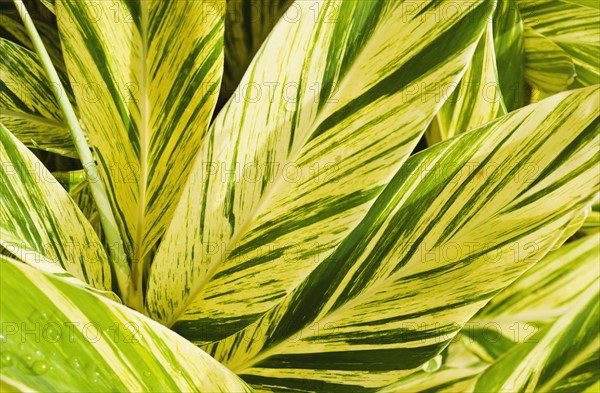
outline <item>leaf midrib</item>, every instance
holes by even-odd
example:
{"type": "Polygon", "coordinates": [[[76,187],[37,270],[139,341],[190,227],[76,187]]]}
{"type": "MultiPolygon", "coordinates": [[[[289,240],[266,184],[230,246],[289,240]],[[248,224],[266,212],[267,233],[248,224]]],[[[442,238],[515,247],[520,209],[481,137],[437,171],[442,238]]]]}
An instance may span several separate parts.
{"type": "MultiPolygon", "coordinates": [[[[175,311],[165,326],[173,326],[188,310],[189,305],[200,295],[202,291],[211,281],[215,274],[227,259],[227,257],[223,257],[210,265],[208,270],[201,282],[193,286],[188,296],[184,301],[180,309],[175,311]]],[[[315,132],[324,125],[326,121],[332,117],[332,113],[327,112],[325,108],[339,105],[336,103],[330,103],[327,99],[325,104],[317,113],[312,121],[304,126],[312,129],[310,133],[307,133],[303,141],[296,141],[294,145],[287,156],[288,162],[292,162],[291,158],[295,157],[301,153],[303,148],[315,137],[315,132]]],[[[283,184],[282,180],[273,182],[269,189],[262,195],[254,210],[243,222],[237,231],[234,228],[234,232],[227,244],[237,244],[242,239],[246,229],[260,213],[262,208],[279,187],[283,184]]],[[[364,43],[359,52],[352,61],[352,65],[360,64],[364,56],[366,51],[372,44],[376,35],[374,34],[364,43]]],[[[341,92],[343,86],[353,81],[348,77],[352,72],[347,71],[337,79],[338,88],[337,93],[341,92]]],[[[444,31],[450,30],[454,25],[447,25],[444,31]]],[[[386,18],[382,16],[381,20],[377,23],[383,24],[386,18]]],[[[336,93],[333,90],[327,98],[336,93]]],[[[313,45],[317,42],[313,40],[313,45]]],[[[264,44],[261,50],[264,50],[264,44]]],[[[464,17],[457,19],[462,20],[464,17]]],[[[256,56],[260,56],[260,52],[256,56]]]]}
{"type": "MultiPolygon", "coordinates": [[[[228,242],[229,245],[236,244],[247,234],[247,230],[261,212],[266,204],[275,193],[285,182],[281,179],[274,181],[261,196],[253,210],[233,233],[228,242]]],[[[202,291],[210,282],[219,269],[229,257],[225,256],[217,260],[211,264],[206,274],[204,279],[191,290],[190,294],[179,311],[174,313],[170,319],[165,326],[173,326],[188,309],[189,305],[200,295],[202,291]]],[[[303,141],[297,141],[289,140],[293,147],[288,151],[286,164],[294,161],[291,158],[299,156],[303,149],[311,140],[313,133],[307,133],[303,141]]],[[[335,105],[326,100],[325,103],[311,122],[306,125],[307,128],[311,128],[312,131],[316,130],[319,124],[323,122],[327,117],[325,108],[335,105]]],[[[350,83],[345,74],[338,81],[339,91],[345,83],[350,83]]],[[[365,49],[369,45],[365,45],[354,59],[354,63],[357,63],[365,49]]],[[[245,110],[239,123],[243,123],[246,112],[245,110]]],[[[252,67],[252,73],[251,80],[254,79],[253,74],[257,67],[252,67]]],[[[260,57],[260,51],[255,55],[260,57]]],[[[326,98],[331,98],[332,93],[326,98]]],[[[317,41],[313,41],[314,46],[317,41]]]]}
{"type": "Polygon", "coordinates": [[[44,125],[51,127],[63,128],[67,134],[69,132],[65,123],[59,120],[55,120],[32,114],[29,114],[8,109],[2,108],[1,113],[3,116],[12,117],[20,119],[27,120],[44,125]]]}
{"type": "Polygon", "coordinates": [[[143,244],[145,224],[146,193],[148,174],[148,137],[150,133],[148,85],[147,49],[148,43],[148,1],[141,0],[140,3],[140,32],[141,44],[140,75],[140,120],[139,133],[140,155],[140,173],[138,187],[138,191],[139,195],[135,242],[133,246],[132,277],[132,282],[140,297],[142,293],[138,291],[141,285],[143,266],[139,265],[144,263],[141,259],[143,256],[143,244]]]}

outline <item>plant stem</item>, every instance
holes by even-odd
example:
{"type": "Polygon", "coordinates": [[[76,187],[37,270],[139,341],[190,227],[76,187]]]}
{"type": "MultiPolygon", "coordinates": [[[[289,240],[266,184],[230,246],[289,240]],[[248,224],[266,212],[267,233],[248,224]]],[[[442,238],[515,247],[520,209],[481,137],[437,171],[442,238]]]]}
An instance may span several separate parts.
{"type": "Polygon", "coordinates": [[[120,294],[126,304],[132,289],[129,285],[130,269],[114,216],[103,183],[100,179],[97,166],[93,157],[84,132],[81,127],[71,104],[65,94],[60,94],[61,91],[65,91],[48,53],[22,0],[13,0],[22,19],[48,78],[50,82],[56,86],[53,92],[66,121],[77,151],[86,174],[99,215],[104,233],[108,242],[111,264],[117,280],[120,294]]]}

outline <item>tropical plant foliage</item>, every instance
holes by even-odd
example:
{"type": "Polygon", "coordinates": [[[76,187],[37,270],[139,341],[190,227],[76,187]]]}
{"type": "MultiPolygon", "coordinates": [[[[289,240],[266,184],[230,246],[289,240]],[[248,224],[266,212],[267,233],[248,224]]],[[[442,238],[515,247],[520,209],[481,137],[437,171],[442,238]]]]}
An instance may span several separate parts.
{"type": "Polygon", "coordinates": [[[306,0],[114,0],[19,0],[1,4],[0,185],[0,242],[2,391],[199,391],[414,392],[597,391],[600,387],[600,206],[597,199],[600,191],[600,8],[595,1],[575,0],[498,1],[306,0]]]}

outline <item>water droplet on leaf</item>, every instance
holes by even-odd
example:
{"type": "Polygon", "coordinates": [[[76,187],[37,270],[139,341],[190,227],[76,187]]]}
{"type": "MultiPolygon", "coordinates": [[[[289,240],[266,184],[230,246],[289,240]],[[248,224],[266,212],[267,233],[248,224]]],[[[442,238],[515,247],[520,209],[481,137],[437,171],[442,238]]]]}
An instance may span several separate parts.
{"type": "Polygon", "coordinates": [[[4,369],[4,367],[8,367],[13,365],[13,358],[14,358],[13,354],[9,351],[3,351],[1,355],[1,365],[4,369]]]}
{"type": "Polygon", "coordinates": [[[75,358],[72,358],[68,359],[68,364],[74,368],[78,369],[81,368],[81,364],[79,360],[80,359],[75,358]]]}
{"type": "Polygon", "coordinates": [[[85,371],[88,377],[93,383],[97,383],[100,376],[100,374],[94,364],[89,364],[89,365],[85,367],[85,371]]]}
{"type": "Polygon", "coordinates": [[[61,332],[57,327],[53,326],[50,326],[45,329],[44,333],[45,337],[46,338],[51,342],[56,342],[60,338],[61,332]]]}
{"type": "Polygon", "coordinates": [[[41,375],[48,371],[49,367],[47,363],[46,362],[42,360],[38,360],[33,363],[32,368],[33,373],[38,374],[36,375],[41,375]]]}
{"type": "Polygon", "coordinates": [[[44,321],[48,319],[48,316],[46,312],[37,310],[34,310],[29,316],[29,320],[32,322],[40,322],[44,321]]]}
{"type": "Polygon", "coordinates": [[[431,359],[427,362],[422,365],[422,369],[426,372],[434,372],[439,370],[442,364],[442,355],[438,355],[431,359]]]}

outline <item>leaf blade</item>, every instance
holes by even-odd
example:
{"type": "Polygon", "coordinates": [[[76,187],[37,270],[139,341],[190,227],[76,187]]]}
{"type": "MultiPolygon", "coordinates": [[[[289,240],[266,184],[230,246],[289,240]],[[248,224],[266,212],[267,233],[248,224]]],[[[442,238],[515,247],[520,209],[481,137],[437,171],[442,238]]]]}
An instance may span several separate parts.
{"type": "Polygon", "coordinates": [[[94,86],[94,100],[89,100],[82,94],[77,95],[82,120],[93,146],[126,249],[138,286],[144,271],[144,258],[157,242],[169,220],[189,171],[189,164],[204,136],[216,99],[215,91],[220,83],[220,72],[222,65],[223,1],[187,1],[167,3],[146,1],[86,4],[62,1],[55,6],[65,17],[58,20],[71,82],[94,86]],[[197,16],[203,17],[203,23],[197,23],[197,16]],[[119,51],[130,56],[114,55],[119,51]]]}
{"type": "Polygon", "coordinates": [[[523,21],[518,8],[514,2],[508,1],[499,1],[492,21],[494,33],[494,45],[497,63],[499,85],[504,101],[506,107],[509,112],[522,107],[525,103],[524,57],[523,21]]]}
{"type": "Polygon", "coordinates": [[[597,383],[600,373],[597,367],[600,354],[600,344],[597,337],[597,327],[600,322],[600,311],[597,299],[600,292],[597,281],[586,289],[566,313],[554,323],[536,334],[530,343],[524,343],[517,346],[484,372],[477,382],[476,389],[495,390],[506,388],[527,391],[581,391],[597,383]]]}
{"type": "Polygon", "coordinates": [[[479,42],[468,68],[459,85],[439,111],[426,136],[430,146],[438,142],[479,127],[506,113],[502,95],[499,85],[499,80],[494,49],[492,22],[490,20],[485,31],[479,42]]]}
{"type": "MultiPolygon", "coordinates": [[[[198,329],[217,334],[226,334],[252,321],[298,283],[334,248],[366,212],[376,196],[411,152],[442,102],[435,95],[413,90],[418,86],[448,86],[460,78],[483,30],[490,5],[480,2],[437,23],[399,2],[378,2],[330,1],[322,4],[316,25],[312,21],[311,3],[295,2],[303,19],[296,24],[280,23],[266,41],[242,81],[241,86],[270,80],[275,72],[283,83],[276,86],[268,99],[239,102],[231,99],[211,128],[211,136],[196,164],[175,218],[161,245],[152,268],[147,296],[148,311],[156,318],[170,325],[185,310],[181,322],[198,323],[198,329]],[[271,269],[272,279],[251,280],[260,269],[271,269]],[[288,86],[297,86],[295,100],[285,99],[288,86]],[[193,222],[181,233],[186,217],[201,217],[198,223],[193,222]],[[303,50],[287,45],[287,51],[281,51],[282,42],[298,43],[303,50]],[[406,40],[388,41],[392,34],[406,34],[406,40]],[[256,176],[240,171],[252,167],[261,169],[256,176]],[[412,109],[421,99],[425,100],[418,112],[412,109]],[[319,85],[317,94],[310,88],[319,85]]],[[[447,3],[428,3],[434,12],[442,12],[447,3]]]]}
{"type": "Polygon", "coordinates": [[[503,291],[492,299],[471,321],[474,327],[479,330],[479,334],[469,335],[469,347],[480,356],[491,363],[509,349],[520,343],[533,343],[537,332],[553,323],[562,315],[577,304],[577,299],[586,288],[590,287],[600,276],[597,266],[599,255],[594,237],[590,236],[565,245],[551,252],[503,291]],[[501,340],[489,340],[493,328],[505,337],[501,340]]]}
{"type": "Polygon", "coordinates": [[[521,1],[517,2],[525,23],[542,35],[553,41],[572,57],[577,75],[573,88],[592,85],[600,83],[600,65],[597,60],[600,54],[600,10],[571,1],[557,0],[544,0],[535,2],[521,1]]]}
{"type": "Polygon", "coordinates": [[[305,388],[322,382],[359,390],[387,385],[408,374],[442,350],[465,322],[493,296],[549,251],[573,216],[588,205],[598,191],[600,181],[594,168],[599,156],[600,122],[597,112],[598,86],[556,96],[507,115],[479,129],[437,145],[411,158],[378,199],[371,211],[341,246],[298,287],[255,323],[221,341],[200,344],[211,354],[258,388],[271,386],[305,388]],[[540,170],[527,180],[522,172],[530,162],[536,162],[540,170]],[[445,245],[461,246],[451,257],[441,253],[445,245]],[[495,175],[484,175],[486,167],[495,167],[495,175]],[[432,168],[447,168],[452,162],[453,170],[447,173],[432,168]],[[478,163],[468,171],[461,171],[468,163],[478,163]],[[377,370],[377,379],[366,377],[377,370]],[[296,375],[303,375],[304,383],[296,375]]]}
{"type": "Polygon", "coordinates": [[[47,258],[77,278],[101,290],[111,290],[111,274],[108,258],[94,231],[77,206],[58,182],[33,154],[11,134],[7,128],[0,124],[1,155],[3,163],[0,173],[0,180],[5,194],[0,205],[0,229],[4,248],[13,246],[19,249],[33,251],[47,258]]]}
{"type": "Polygon", "coordinates": [[[219,102],[218,107],[220,107],[232,96],[254,56],[278,20],[282,17],[293,2],[292,0],[284,0],[276,3],[268,0],[226,0],[227,10],[225,16],[225,56],[223,82],[219,95],[219,102]]]}
{"type": "Polygon", "coordinates": [[[0,121],[7,127],[23,142],[29,147],[42,149],[70,157],[78,157],[66,125],[63,120],[52,91],[53,87],[47,80],[38,58],[34,53],[10,41],[0,38],[0,51],[5,54],[0,65],[2,92],[0,96],[0,121]]]}
{"type": "Polygon", "coordinates": [[[65,391],[166,391],[189,390],[216,391],[250,391],[243,382],[200,350],[157,323],[125,307],[99,297],[0,255],[0,266],[2,273],[2,299],[9,299],[14,307],[2,307],[2,319],[5,324],[3,354],[13,357],[8,364],[3,364],[2,377],[27,384],[29,388],[44,391],[52,390],[65,391]],[[24,336],[25,329],[36,332],[38,339],[24,336]],[[40,340],[40,326],[44,327],[45,340],[40,340]],[[31,361],[25,356],[32,353],[31,361]]]}
{"type": "Polygon", "coordinates": [[[551,40],[533,30],[527,27],[524,29],[525,41],[525,77],[529,83],[543,91],[554,93],[562,91],[572,84],[575,79],[575,66],[570,56],[551,40]]]}

